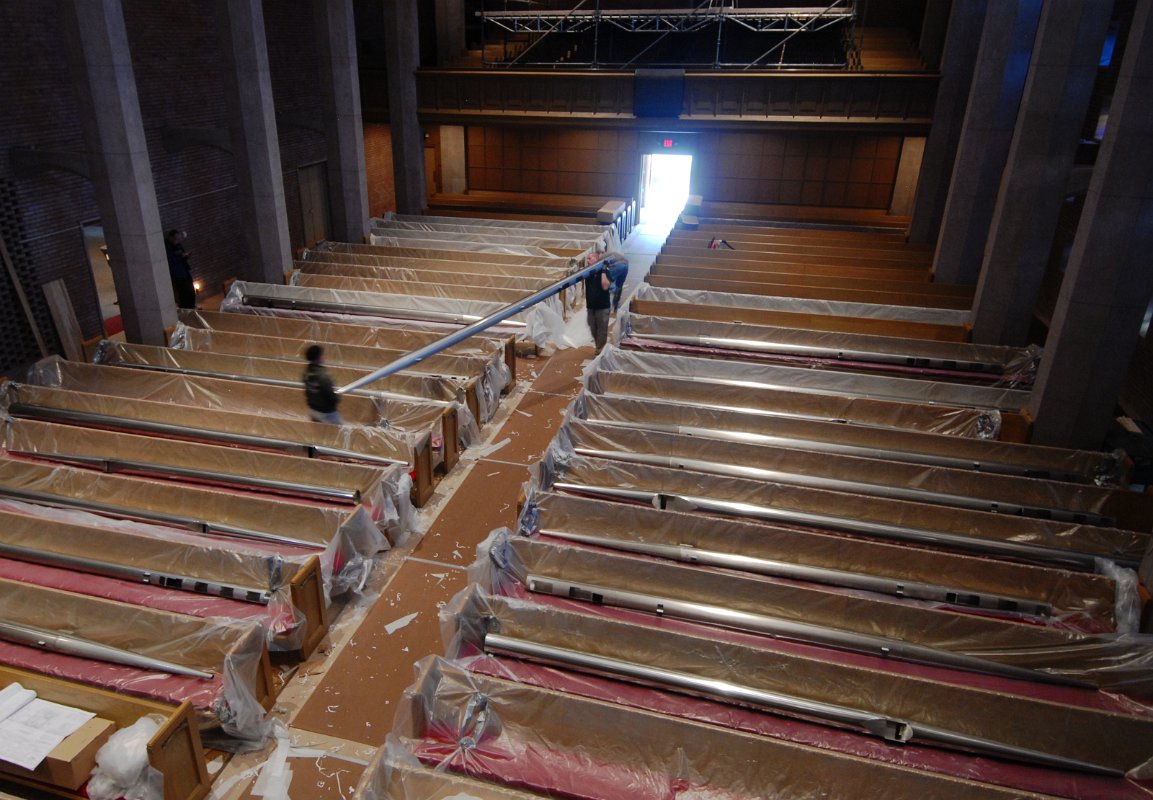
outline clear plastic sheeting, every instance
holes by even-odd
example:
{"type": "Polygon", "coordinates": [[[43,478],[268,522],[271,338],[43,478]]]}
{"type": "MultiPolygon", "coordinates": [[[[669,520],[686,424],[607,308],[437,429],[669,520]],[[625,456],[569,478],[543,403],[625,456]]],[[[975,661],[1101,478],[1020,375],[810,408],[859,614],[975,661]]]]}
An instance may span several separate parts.
{"type": "Polygon", "coordinates": [[[575,258],[548,254],[539,254],[529,255],[486,252],[482,260],[466,254],[471,251],[461,250],[455,247],[446,249],[409,246],[394,247],[377,245],[333,242],[323,242],[309,252],[322,253],[341,253],[374,258],[382,257],[427,260],[477,261],[510,265],[543,267],[563,270],[566,275],[576,264],[575,258]]]}
{"type": "MultiPolygon", "coordinates": [[[[464,254],[457,254],[458,258],[394,256],[338,252],[326,249],[304,250],[302,260],[295,262],[302,271],[316,271],[305,267],[314,264],[317,268],[330,267],[350,268],[386,272],[396,272],[431,273],[443,276],[458,274],[527,279],[559,280],[569,273],[573,267],[568,259],[559,259],[560,264],[549,265],[506,263],[486,260],[482,261],[464,254]]],[[[511,257],[519,260],[531,262],[529,258],[511,257]]]]}
{"type": "Polygon", "coordinates": [[[366,768],[355,790],[355,797],[361,800],[534,800],[545,796],[492,783],[476,780],[433,767],[426,767],[400,739],[390,734],[366,768]]]}
{"type": "Polygon", "coordinates": [[[717,514],[819,528],[894,541],[902,541],[1074,569],[1091,570],[1096,556],[1132,565],[1138,562],[1153,542],[1151,534],[1113,528],[1004,515],[789,485],[773,481],[712,475],[692,471],[570,455],[554,448],[538,465],[542,488],[564,483],[570,493],[676,509],[699,510],[717,514]]]}
{"type": "Polygon", "coordinates": [[[557,226],[551,227],[546,224],[535,225],[527,222],[518,223],[522,227],[498,226],[492,224],[484,226],[463,223],[459,220],[449,221],[435,221],[430,218],[418,219],[413,218],[399,219],[395,217],[370,218],[370,227],[374,233],[387,234],[391,231],[418,231],[436,234],[443,233],[463,234],[481,237],[481,241],[504,239],[516,243],[526,240],[530,242],[556,242],[555,247],[572,249],[571,245],[582,245],[587,248],[604,248],[607,240],[605,233],[607,228],[597,229],[582,225],[580,230],[567,230],[557,226]]]}
{"type": "MultiPolygon", "coordinates": [[[[958,611],[1008,614],[1014,600],[1018,608],[1032,610],[1032,606],[1049,606],[1049,617],[1067,621],[1071,626],[1110,631],[1115,626],[1116,583],[1104,574],[1093,574],[974,556],[875,540],[847,537],[833,533],[631,505],[542,490],[525,507],[520,520],[520,534],[544,536],[613,549],[625,549],[656,545],[666,550],[680,548],[677,560],[689,563],[709,563],[701,554],[707,552],[832,571],[836,574],[822,580],[829,585],[860,586],[841,577],[845,574],[873,579],[880,585],[873,591],[892,597],[935,598],[958,611]]],[[[726,568],[759,574],[788,576],[788,572],[761,570],[739,562],[726,568]]]]}
{"type": "Polygon", "coordinates": [[[795,313],[905,321],[954,326],[964,326],[970,322],[970,311],[886,305],[798,298],[789,298],[655,287],[642,283],[636,299],[682,304],[768,310],[795,313]]]}
{"type": "Polygon", "coordinates": [[[419,237],[399,235],[403,232],[393,232],[389,234],[369,233],[368,238],[369,244],[373,246],[455,251],[524,256],[546,256],[557,255],[544,247],[519,244],[484,243],[476,242],[472,236],[456,240],[446,238],[449,234],[442,234],[440,238],[430,235],[419,237]]]}
{"type": "MultiPolygon", "coordinates": [[[[438,334],[401,327],[390,327],[362,324],[346,324],[294,317],[227,313],[204,311],[180,310],[179,315],[183,328],[178,324],[174,336],[178,336],[182,330],[208,330],[279,339],[295,339],[303,346],[307,343],[341,344],[372,349],[396,350],[406,352],[418,349],[441,338],[438,334]]],[[[510,334],[485,332],[448,348],[439,355],[476,356],[487,359],[502,359],[505,347],[512,339],[510,334]]],[[[298,354],[303,358],[303,350],[298,354]]]]}
{"type": "Polygon", "coordinates": [[[763,417],[842,424],[846,427],[858,426],[904,431],[912,431],[978,439],[997,439],[1002,431],[1002,413],[994,409],[975,409],[938,406],[865,398],[851,398],[838,395],[794,392],[789,389],[757,389],[700,379],[694,380],[653,374],[648,375],[609,371],[598,357],[584,378],[586,390],[590,393],[646,401],[671,402],[704,410],[763,417]]]}
{"type": "MultiPolygon", "coordinates": [[[[123,366],[93,365],[47,359],[29,369],[30,382],[40,386],[179,405],[188,408],[237,411],[256,416],[275,417],[306,423],[310,420],[302,386],[271,386],[226,379],[160,372],[123,366]]],[[[432,435],[443,436],[443,417],[446,410],[417,402],[365,396],[344,396],[341,402],[340,411],[346,425],[379,428],[403,447],[412,450],[432,435]]]]}
{"type": "Polygon", "coordinates": [[[0,386],[0,408],[11,416],[32,417],[80,415],[93,418],[85,423],[119,430],[144,431],[174,438],[235,444],[313,457],[333,458],[379,465],[411,464],[414,454],[385,429],[361,425],[331,425],[238,412],[201,408],[190,418],[187,406],[144,400],[126,402],[125,398],[8,382],[0,386]]]}
{"type": "Polygon", "coordinates": [[[386,221],[390,220],[410,222],[467,226],[469,228],[521,231],[564,232],[594,238],[600,236],[606,237],[610,249],[620,249],[620,241],[615,227],[611,225],[578,223],[567,223],[528,219],[524,220],[483,218],[471,216],[415,215],[400,214],[389,211],[380,219],[386,221]]]}
{"type": "Polygon", "coordinates": [[[261,701],[267,695],[265,635],[260,622],[202,619],[8,581],[0,581],[0,619],[94,642],[187,668],[212,673],[211,679],[173,674],[161,668],[149,669],[49,651],[0,640],[0,659],[6,664],[119,692],[176,704],[186,699],[195,706],[202,728],[220,727],[227,736],[259,741],[266,735],[266,724],[261,701]]]}
{"type": "MultiPolygon", "coordinates": [[[[153,372],[186,375],[192,378],[218,379],[291,389],[294,393],[301,389],[303,369],[300,362],[251,356],[122,343],[104,340],[98,348],[94,359],[97,364],[138,368],[153,372]]],[[[421,395],[391,391],[386,387],[359,390],[350,394],[381,402],[388,428],[416,427],[418,434],[409,443],[419,438],[419,428],[427,424],[436,433],[437,409],[456,416],[460,447],[466,447],[478,438],[479,430],[471,411],[462,401],[462,393],[448,382],[429,377],[422,382],[410,375],[406,385],[419,391],[427,387],[421,395]]],[[[367,374],[367,370],[330,368],[329,373],[337,384],[350,382],[367,374]]],[[[361,424],[372,424],[371,419],[361,424]]]]}
{"type": "Polygon", "coordinates": [[[799,329],[780,328],[748,324],[646,316],[633,314],[627,317],[624,335],[635,339],[633,346],[643,349],[651,343],[685,347],[733,358],[775,358],[797,362],[813,367],[836,369],[882,369],[945,380],[992,383],[1010,388],[1031,386],[1042,354],[1038,347],[1019,348],[799,329]]]}
{"type": "Polygon", "coordinates": [[[566,453],[578,453],[634,463],[688,469],[709,474],[747,478],[882,497],[1031,518],[1056,519],[1149,532],[1153,519],[1153,495],[1086,484],[1074,484],[883,460],[881,454],[871,457],[805,450],[803,445],[776,446],[767,444],[724,441],[669,432],[629,428],[568,418],[552,444],[566,453]]]}
{"type": "Polygon", "coordinates": [[[948,405],[956,407],[1019,411],[1027,406],[1030,393],[1017,390],[854,373],[845,373],[775,365],[630,351],[614,347],[602,352],[601,369],[623,372],[706,380],[742,388],[773,388],[805,393],[840,395],[844,397],[948,405]]]}
{"type": "MultiPolygon", "coordinates": [[[[947,674],[992,675],[1023,687],[1036,683],[1084,682],[1137,698],[1153,699],[1153,635],[1086,633],[1057,627],[1026,624],[1016,620],[957,613],[929,603],[885,599],[869,594],[759,578],[509,535],[506,529],[495,532],[478,552],[478,561],[470,570],[470,578],[494,594],[519,595],[526,589],[598,606],[628,609],[646,618],[672,618],[773,639],[781,625],[804,628],[805,633],[787,632],[783,638],[827,644],[829,634],[858,639],[857,654],[903,661],[948,670],[947,674]]],[[[835,649],[850,649],[843,641],[835,649]]]]}
{"type": "MultiPolygon", "coordinates": [[[[495,411],[495,404],[486,400],[498,400],[511,378],[503,350],[486,355],[450,348],[443,352],[432,355],[411,367],[373,383],[370,393],[386,397],[391,395],[427,398],[431,400],[471,402],[469,395],[474,394],[478,415],[486,423],[495,411]]],[[[294,358],[297,351],[308,348],[309,339],[195,328],[179,323],[172,337],[172,349],[277,359],[283,361],[294,358]]],[[[389,348],[325,342],[325,364],[336,383],[342,385],[353,381],[389,362],[405,355],[407,343],[398,342],[399,347],[389,348]]],[[[278,367],[280,377],[286,379],[295,374],[294,382],[299,382],[300,361],[278,367]]],[[[242,319],[264,320],[274,318],[256,318],[241,315],[242,319]]]]}
{"type": "Polygon", "coordinates": [[[117,472],[108,462],[120,462],[120,473],[189,479],[203,485],[228,485],[230,475],[241,481],[241,487],[334,502],[322,492],[355,493],[352,497],[335,504],[363,507],[373,521],[395,544],[405,541],[412,525],[411,479],[403,465],[376,466],[311,459],[249,449],[181,441],[166,440],[160,448],[154,438],[127,433],[23,419],[7,419],[3,424],[5,450],[14,455],[27,455],[49,460],[84,464],[92,468],[117,472]],[[201,472],[201,480],[187,473],[201,472]],[[253,481],[267,482],[276,486],[260,485],[253,481]],[[165,472],[177,468],[179,473],[165,472]]]}
{"type": "Polygon", "coordinates": [[[1115,487],[1128,484],[1128,460],[1121,451],[1107,453],[925,434],[913,431],[878,430],[860,426],[740,413],[669,402],[585,393],[575,401],[574,416],[631,428],[658,430],[726,441],[746,441],[872,457],[912,463],[936,464],[953,468],[1115,487]]]}
{"type": "MultiPolygon", "coordinates": [[[[295,267],[298,273],[328,276],[343,276],[356,279],[406,282],[414,284],[440,284],[446,286],[460,286],[517,291],[528,294],[543,288],[554,282],[556,278],[544,275],[538,277],[527,275],[501,275],[480,271],[468,272],[461,270],[444,271],[434,268],[425,269],[369,266],[354,264],[336,263],[319,260],[295,261],[295,267]]],[[[296,285],[303,285],[297,280],[296,285]]]]}
{"type": "MultiPolygon", "coordinates": [[[[428,298],[405,295],[385,295],[368,292],[354,292],[263,284],[252,284],[238,281],[233,284],[221,305],[221,311],[243,313],[255,307],[275,308],[278,313],[295,311],[336,316],[338,321],[343,316],[395,321],[410,320],[435,325],[469,325],[503,310],[507,305],[493,302],[444,298],[431,303],[428,298]]],[[[551,343],[552,328],[541,316],[542,307],[538,304],[493,326],[490,330],[513,333],[543,346],[551,343]]]]}
{"type": "Polygon", "coordinates": [[[440,614],[447,655],[474,670],[577,695],[656,710],[780,740],[824,745],[835,751],[912,768],[1043,791],[1072,775],[1020,769],[1028,760],[1024,751],[989,772],[983,758],[927,735],[933,728],[969,737],[973,750],[1001,745],[1121,772],[1143,773],[1153,755],[1153,709],[1125,698],[1054,687],[1022,687],[1012,680],[949,682],[936,671],[916,666],[897,668],[894,664],[767,638],[742,637],[686,624],[651,625],[639,615],[595,613],[535,595],[527,598],[493,596],[474,586],[461,591],[440,614]],[[656,681],[666,672],[706,682],[717,681],[806,703],[836,705],[871,719],[898,720],[913,727],[909,743],[881,745],[877,736],[848,723],[847,729],[815,714],[769,706],[758,709],[719,693],[706,703],[680,696],[688,692],[671,683],[649,691],[635,676],[604,680],[590,669],[557,662],[541,667],[515,655],[483,656],[489,634],[604,662],[607,673],[621,661],[653,674],[656,681]]]}
{"type": "Polygon", "coordinates": [[[377,238],[394,239],[398,244],[411,246],[415,242],[430,241],[434,247],[444,247],[447,242],[454,248],[458,242],[468,246],[462,249],[470,250],[473,246],[490,247],[513,247],[534,248],[551,254],[574,255],[593,249],[604,243],[599,237],[592,239],[584,237],[545,235],[547,236],[529,235],[521,236],[502,233],[489,234],[470,231],[447,231],[434,228],[406,228],[412,223],[372,221],[369,237],[372,244],[377,244],[377,238]]]}
{"type": "Polygon", "coordinates": [[[934,800],[969,795],[993,798],[1021,798],[1033,795],[838,754],[817,746],[790,743],[633,708],[483,675],[442,659],[420,661],[416,682],[404,695],[393,736],[427,766],[487,781],[500,781],[543,794],[585,800],[667,800],[672,797],[741,800],[771,796],[802,800],[831,797],[877,797],[934,800]]]}
{"type": "MultiPolygon", "coordinates": [[[[342,292],[363,292],[390,295],[410,295],[439,301],[444,299],[495,302],[504,305],[513,304],[532,294],[534,290],[494,288],[427,281],[418,282],[306,273],[293,273],[290,285],[306,288],[330,289],[342,292]]],[[[555,304],[557,300],[549,298],[555,304]]]]}

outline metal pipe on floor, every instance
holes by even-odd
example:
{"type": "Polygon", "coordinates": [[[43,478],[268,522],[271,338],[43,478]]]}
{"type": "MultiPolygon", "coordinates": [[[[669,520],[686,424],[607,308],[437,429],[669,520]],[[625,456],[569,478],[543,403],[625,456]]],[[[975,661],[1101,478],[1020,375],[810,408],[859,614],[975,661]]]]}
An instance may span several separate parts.
{"type": "MultiPolygon", "coordinates": [[[[148,584],[154,586],[266,605],[271,601],[271,590],[231,585],[199,578],[135,567],[103,560],[28,548],[0,542],[0,556],[41,565],[75,570],[80,572],[148,584]]],[[[269,558],[277,563],[270,570],[271,575],[279,575],[281,559],[277,556],[269,558]]]]}
{"type": "Polygon", "coordinates": [[[972,590],[952,588],[946,586],[789,562],[705,549],[685,544],[671,545],[618,539],[543,528],[537,531],[542,535],[574,542],[669,559],[683,563],[722,567],[775,577],[780,577],[861,590],[903,598],[909,598],[969,608],[976,608],[1029,616],[1051,616],[1053,606],[1046,602],[972,590]]]}
{"type": "Polygon", "coordinates": [[[874,536],[1005,557],[1021,559],[1046,565],[1093,571],[1097,558],[1109,558],[1124,566],[1137,568],[1140,558],[1116,554],[1098,554],[1037,544],[970,537],[951,533],[801,511],[793,511],[748,503],[635,489],[555,482],[553,488],[587,496],[604,497],[643,502],[657,508],[681,511],[704,511],[874,536]]]}
{"type": "Polygon", "coordinates": [[[184,477],[284,493],[299,496],[303,495],[353,505],[361,501],[360,489],[343,489],[267,479],[208,470],[199,470],[146,462],[40,451],[9,450],[9,452],[39,459],[94,467],[108,473],[143,473],[164,476],[184,477]]]}
{"type": "Polygon", "coordinates": [[[629,338],[708,347],[821,358],[839,361],[857,361],[905,366],[932,368],[949,371],[1000,375],[1004,373],[1004,364],[992,361],[970,361],[930,356],[921,356],[796,344],[700,335],[647,334],[634,332],[629,334],[629,338]]]}
{"type": "Polygon", "coordinates": [[[315,445],[294,441],[142,420],[128,417],[38,406],[15,402],[6,409],[12,417],[50,420],[79,424],[103,424],[125,430],[142,431],[171,435],[176,438],[227,442],[293,453],[309,457],[328,456],[385,465],[408,465],[407,461],[320,445],[315,445]]]}
{"type": "Polygon", "coordinates": [[[182,666],[165,660],[141,655],[130,651],[82,638],[8,620],[0,620],[0,638],[35,648],[83,658],[120,664],[141,669],[210,680],[216,677],[213,673],[182,666]]]}
{"type": "Polygon", "coordinates": [[[1060,769],[1073,770],[1121,778],[1125,771],[938,727],[904,720],[869,710],[825,702],[709,677],[662,668],[494,633],[486,633],[483,646],[486,653],[526,659],[533,662],[574,668],[586,673],[630,680],[668,690],[792,714],[851,727],[894,744],[933,743],[1060,769]]]}
{"type": "MultiPolygon", "coordinates": [[[[936,466],[986,473],[1034,477],[1039,473],[1050,474],[1050,468],[1039,465],[1018,465],[981,459],[969,459],[951,456],[886,449],[880,446],[864,446],[742,431],[732,431],[716,428],[655,423],[640,421],[622,421],[588,417],[587,421],[620,428],[649,430],[747,443],[786,447],[817,452],[841,454],[936,466]]],[[[1066,474],[1055,479],[1093,483],[1092,476],[1066,474]]]]}
{"type": "Polygon", "coordinates": [[[149,511],[95,501],[61,496],[0,486],[0,496],[46,506],[82,510],[115,518],[125,518],[157,522],[190,530],[197,533],[241,538],[275,544],[284,544],[316,550],[324,548],[323,544],[281,535],[166,513],[149,511]]]}
{"type": "Polygon", "coordinates": [[[862,654],[1019,680],[1085,688],[1097,688],[1090,683],[1058,675],[992,661],[987,659],[898,639],[737,610],[717,605],[700,603],[549,577],[530,574],[524,580],[529,591],[597,604],[628,609],[759,633],[774,638],[827,647],[862,654]]]}
{"type": "Polygon", "coordinates": [[[485,317],[428,345],[399,358],[381,368],[338,389],[337,394],[345,394],[419,363],[420,361],[491,327],[583,280],[601,269],[599,262],[578,270],[548,286],[485,317]]]}
{"type": "Polygon", "coordinates": [[[1006,501],[938,492],[921,489],[812,475],[733,464],[723,464],[705,460],[641,453],[574,447],[573,451],[579,455],[675,469],[683,469],[717,475],[748,478],[817,489],[862,494],[906,501],[954,507],[1007,515],[1075,522],[1083,524],[1109,527],[1115,525],[1115,519],[1090,511],[1076,511],[1062,508],[1033,506],[1006,501]]]}

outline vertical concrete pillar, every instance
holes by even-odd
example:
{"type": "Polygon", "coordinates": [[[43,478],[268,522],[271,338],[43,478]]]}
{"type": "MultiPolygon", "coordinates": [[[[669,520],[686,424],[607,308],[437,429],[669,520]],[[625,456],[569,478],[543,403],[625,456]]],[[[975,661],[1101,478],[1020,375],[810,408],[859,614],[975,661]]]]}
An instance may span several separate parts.
{"type": "Polygon", "coordinates": [[[977,283],[989,227],[1013,132],[1041,7],[1041,0],[989,0],[987,8],[968,101],[934,259],[934,280],[945,283],[977,283]]]}
{"type": "Polygon", "coordinates": [[[1110,19],[1113,0],[1047,0],[1042,12],[1017,121],[994,212],[972,313],[973,340],[980,344],[1026,345],[1031,320],[1046,269],[1063,199],[1098,69],[1098,63],[1110,19]]]}
{"type": "Polygon", "coordinates": [[[466,46],[464,30],[465,14],[463,0],[435,0],[435,14],[437,38],[437,64],[442,67],[450,67],[463,53],[466,46]]]}
{"type": "Polygon", "coordinates": [[[889,209],[890,214],[902,216],[911,214],[918,177],[922,166],[925,144],[925,137],[905,137],[902,142],[900,158],[889,209]]]}
{"type": "Polygon", "coordinates": [[[926,0],[918,46],[919,51],[928,71],[937,71],[941,69],[943,54],[953,0],[926,0]]]}
{"type": "Polygon", "coordinates": [[[1148,262],[1153,249],[1153,163],[1148,150],[1153,137],[1153,108],[1148,89],[1153,83],[1153,0],[1138,0],[1101,148],[1090,183],[1029,408],[1035,420],[1033,441],[1043,444],[1092,448],[1101,446],[1137,344],[1143,316],[1153,294],[1153,271],[1148,262]]]}
{"type": "Polygon", "coordinates": [[[363,126],[362,122],[353,7],[351,0],[314,0],[313,5],[318,46],[328,153],[327,168],[330,206],[333,237],[338,240],[358,243],[364,241],[369,216],[363,126]]]}
{"type": "Polygon", "coordinates": [[[222,64],[233,154],[237,171],[238,193],[248,257],[240,272],[246,280],[281,284],[292,262],[281,164],[261,0],[218,0],[217,7],[221,38],[222,64]]]}
{"type": "Polygon", "coordinates": [[[164,328],[176,324],[176,308],[168,269],[161,222],[120,0],[78,0],[62,3],[65,34],[89,156],[89,168],[109,250],[110,262],[128,341],[157,345],[166,345],[164,328]]]}
{"type": "Polygon", "coordinates": [[[419,26],[416,0],[385,0],[385,24],[386,62],[395,190],[398,213],[419,215],[425,207],[424,155],[424,138],[417,116],[417,101],[415,72],[419,65],[419,26]]]}
{"type": "Polygon", "coordinates": [[[971,85],[986,8],[986,0],[959,0],[952,4],[940,67],[940,77],[931,130],[926,142],[910,223],[908,237],[911,242],[927,244],[936,242],[947,199],[971,85]]]}

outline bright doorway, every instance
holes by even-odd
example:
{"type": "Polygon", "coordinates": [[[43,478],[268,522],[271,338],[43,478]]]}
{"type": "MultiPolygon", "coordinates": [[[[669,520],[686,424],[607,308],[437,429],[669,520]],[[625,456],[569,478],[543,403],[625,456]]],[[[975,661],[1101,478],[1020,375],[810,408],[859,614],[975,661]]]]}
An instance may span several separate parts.
{"type": "Polygon", "coordinates": [[[642,184],[640,221],[644,223],[672,225],[683,209],[689,193],[692,155],[654,153],[644,155],[642,167],[642,184]]]}

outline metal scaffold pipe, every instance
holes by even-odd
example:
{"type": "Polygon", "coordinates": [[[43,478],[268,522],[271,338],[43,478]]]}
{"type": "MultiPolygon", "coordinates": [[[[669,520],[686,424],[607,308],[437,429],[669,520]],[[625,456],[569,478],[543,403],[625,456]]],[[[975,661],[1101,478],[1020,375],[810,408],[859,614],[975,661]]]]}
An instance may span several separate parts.
{"type": "Polygon", "coordinates": [[[338,394],[346,394],[419,363],[423,360],[465,340],[472,336],[498,324],[503,321],[579,282],[600,269],[602,265],[598,263],[581,268],[562,279],[477,321],[417,350],[404,355],[383,367],[336,390],[338,394]]]}

